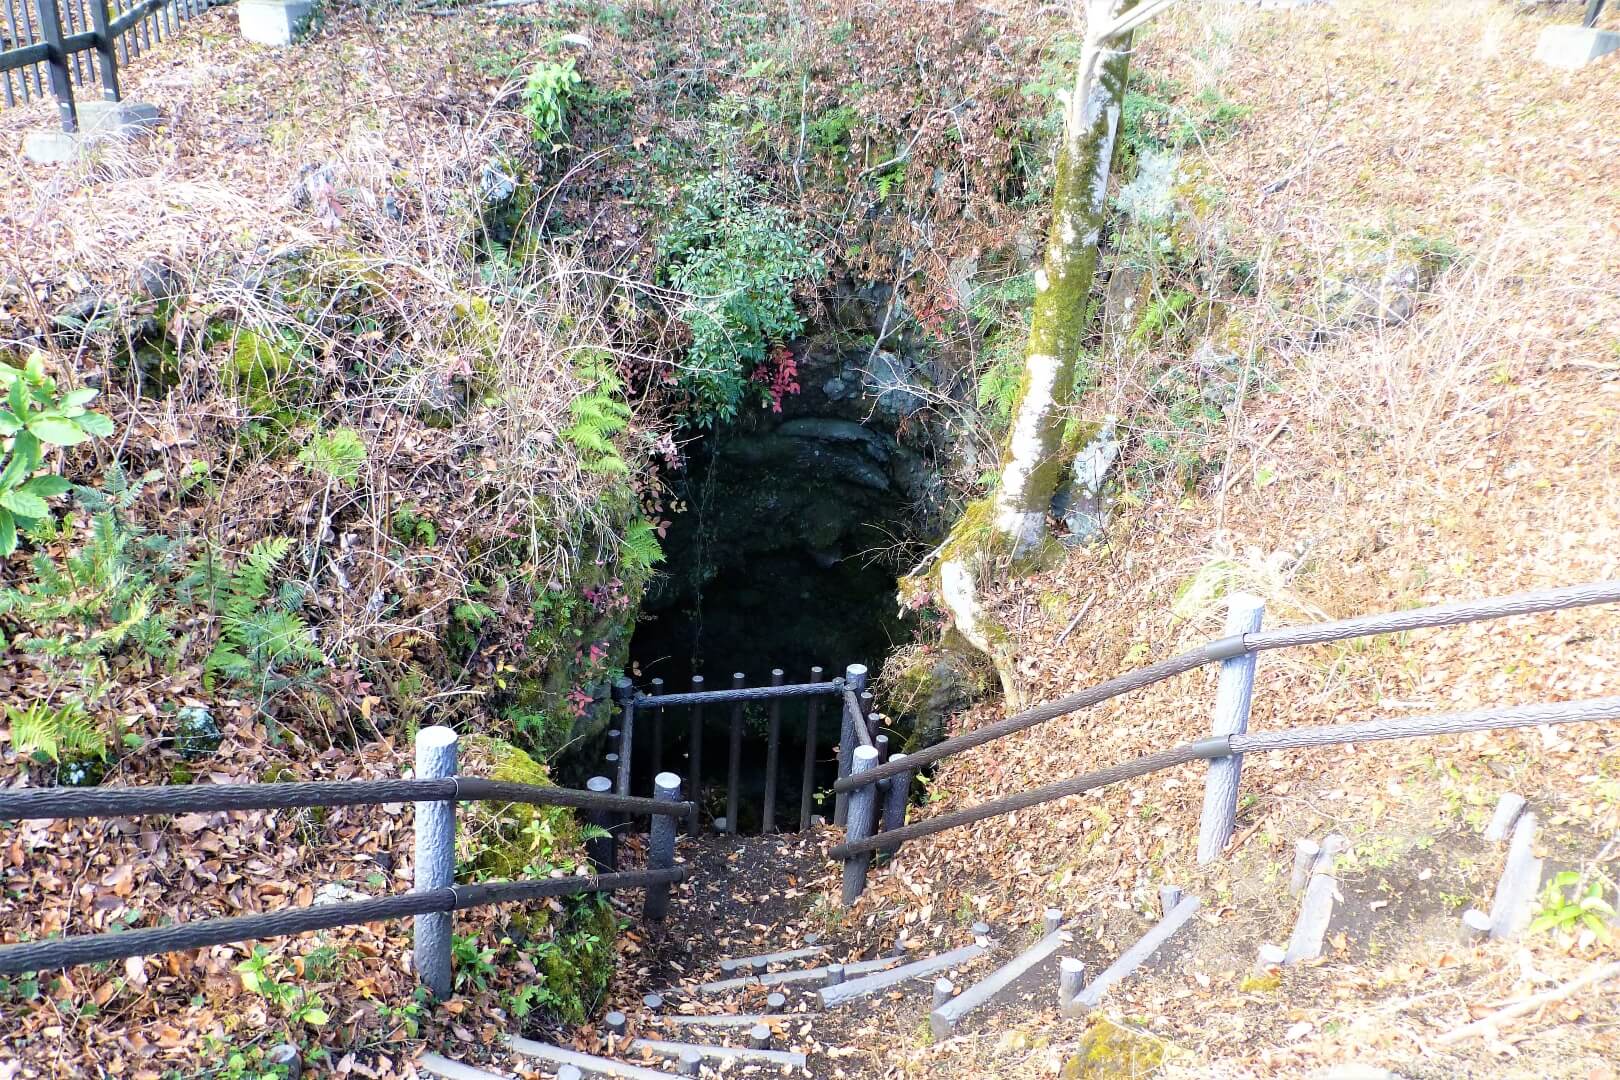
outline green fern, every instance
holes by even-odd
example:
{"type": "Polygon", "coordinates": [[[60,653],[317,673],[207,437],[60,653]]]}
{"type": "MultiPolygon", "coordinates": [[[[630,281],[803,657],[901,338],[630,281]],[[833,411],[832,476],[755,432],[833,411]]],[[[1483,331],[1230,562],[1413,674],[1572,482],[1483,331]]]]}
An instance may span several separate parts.
{"type": "Polygon", "coordinates": [[[40,754],[54,762],[61,762],[64,756],[86,755],[105,759],[107,749],[105,736],[81,705],[70,701],[54,707],[38,701],[21,710],[7,705],[6,712],[11,724],[11,741],[17,752],[40,754]]]}
{"type": "Polygon", "coordinates": [[[655,527],[649,521],[639,520],[630,524],[625,532],[621,552],[621,558],[624,565],[636,573],[647,573],[665,557],[655,527]]]}
{"type": "Polygon", "coordinates": [[[291,549],[292,540],[283,536],[258,541],[235,567],[224,575],[213,562],[200,563],[197,574],[208,588],[210,605],[221,614],[221,635],[204,663],[204,685],[211,690],[218,677],[256,685],[262,695],[287,687],[299,677],[325,665],[327,658],[317,645],[311,628],[294,609],[302,597],[296,588],[285,588],[272,600],[272,577],[291,549]]]}
{"type": "Polygon", "coordinates": [[[587,471],[610,475],[627,475],[630,470],[613,439],[628,426],[632,413],[624,397],[624,386],[608,358],[592,353],[575,365],[587,388],[569,403],[572,424],[562,432],[562,437],[581,452],[582,464],[587,471]]]}
{"type": "Polygon", "coordinates": [[[131,638],[153,657],[167,656],[171,639],[172,615],[159,606],[182,545],[166,538],[145,536],[136,528],[120,522],[113,512],[102,512],[92,519],[89,539],[77,551],[58,562],[42,552],[31,560],[34,581],[28,589],[0,588],[0,614],[7,614],[24,627],[38,630],[19,634],[17,644],[26,650],[55,657],[85,660],[114,653],[131,638]]]}
{"type": "Polygon", "coordinates": [[[357,431],[347,426],[315,435],[298,456],[298,460],[311,472],[346,485],[354,484],[367,461],[366,447],[357,431]]]}

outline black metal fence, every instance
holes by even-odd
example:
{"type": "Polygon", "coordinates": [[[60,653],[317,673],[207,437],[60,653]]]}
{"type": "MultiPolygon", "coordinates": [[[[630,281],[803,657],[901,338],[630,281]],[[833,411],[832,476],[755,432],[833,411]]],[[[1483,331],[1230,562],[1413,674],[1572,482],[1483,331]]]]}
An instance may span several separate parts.
{"type": "MultiPolygon", "coordinates": [[[[610,776],[591,778],[591,788],[629,794],[635,757],[639,751],[655,776],[663,770],[667,751],[676,751],[675,738],[666,743],[666,710],[688,707],[686,771],[690,778],[690,800],[701,808],[705,786],[703,752],[708,730],[705,706],[728,705],[725,815],[714,820],[717,831],[738,833],[743,768],[742,753],[746,705],[751,702],[767,703],[767,743],[759,821],[762,833],[777,831],[783,736],[782,702],[795,699],[807,699],[798,809],[798,829],[810,828],[821,699],[827,697],[840,698],[846,705],[838,744],[839,778],[848,775],[855,745],[874,746],[878,718],[871,708],[871,694],[866,691],[867,668],[857,664],[848,666],[842,676],[826,681],[822,667],[811,667],[809,682],[788,684],[783,669],[772,669],[770,685],[748,687],[745,673],[735,673],[729,689],[708,690],[703,675],[694,676],[691,692],[665,693],[663,679],[652,679],[646,691],[638,690],[627,677],[614,684],[612,698],[620,709],[619,726],[609,732],[605,770],[610,776]]],[[[700,816],[694,812],[688,829],[695,834],[703,827],[700,816]]],[[[843,824],[843,798],[838,799],[837,824],[843,824]]]]}
{"type": "Polygon", "coordinates": [[[7,107],[50,96],[56,100],[64,132],[79,129],[74,89],[98,88],[103,101],[120,101],[118,67],[179,30],[180,21],[203,13],[214,0],[81,0],[0,0],[5,22],[0,27],[0,92],[7,107]]]}

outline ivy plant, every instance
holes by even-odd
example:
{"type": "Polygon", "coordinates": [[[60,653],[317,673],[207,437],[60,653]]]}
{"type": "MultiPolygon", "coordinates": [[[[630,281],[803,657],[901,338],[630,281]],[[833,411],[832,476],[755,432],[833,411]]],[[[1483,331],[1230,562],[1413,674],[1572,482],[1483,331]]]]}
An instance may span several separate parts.
{"type": "Polygon", "coordinates": [[[43,354],[36,351],[30,355],[21,370],[0,362],[0,391],[4,391],[5,405],[0,411],[0,559],[16,550],[18,529],[28,527],[49,513],[47,500],[68,491],[70,483],[60,475],[37,475],[47,445],[70,446],[113,433],[112,421],[85,408],[99,393],[91,387],[59,394],[55,380],[45,373],[43,354]]]}
{"type": "Polygon", "coordinates": [[[686,419],[700,427],[731,420],[750,395],[766,408],[773,404],[769,381],[754,378],[767,364],[772,350],[801,332],[804,322],[793,301],[794,285],[824,273],[824,264],[810,249],[807,235],[779,209],[758,198],[751,180],[734,173],[720,173],[689,188],[682,210],[660,244],[660,270],[667,283],[687,296],[680,317],[690,330],[693,339],[676,381],[692,400],[686,419]]]}

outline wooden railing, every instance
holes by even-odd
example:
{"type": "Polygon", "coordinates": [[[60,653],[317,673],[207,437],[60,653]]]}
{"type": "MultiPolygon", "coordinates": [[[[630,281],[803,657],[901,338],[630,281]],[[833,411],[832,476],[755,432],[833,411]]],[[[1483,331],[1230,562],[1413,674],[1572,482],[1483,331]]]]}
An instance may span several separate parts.
{"type": "Polygon", "coordinates": [[[406,802],[415,803],[415,888],[407,894],[236,917],[206,919],[182,924],[0,946],[0,975],[10,974],[224,944],[408,916],[415,917],[414,953],[417,976],[436,997],[448,996],[451,988],[451,913],[469,908],[565,895],[632,889],[646,889],[644,916],[652,922],[665,918],[669,885],[685,879],[685,868],[674,863],[675,821],[693,815],[696,805],[680,800],[680,779],[668,774],[659,776],[656,799],[636,798],[595,791],[493,781],[456,775],[456,735],[449,728],[429,727],[417,733],[416,779],[398,780],[76,789],[11,789],[0,791],[0,821],[364,805],[406,802]],[[592,847],[596,873],[540,880],[455,884],[455,804],[474,800],[581,808],[597,814],[648,815],[652,820],[647,870],[618,873],[613,848],[592,847]]]}

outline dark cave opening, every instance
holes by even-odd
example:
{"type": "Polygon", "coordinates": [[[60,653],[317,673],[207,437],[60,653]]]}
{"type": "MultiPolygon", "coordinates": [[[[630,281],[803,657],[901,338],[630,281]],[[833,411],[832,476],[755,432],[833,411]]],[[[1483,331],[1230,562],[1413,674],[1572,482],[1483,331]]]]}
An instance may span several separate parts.
{"type": "MultiPolygon", "coordinates": [[[[809,682],[818,665],[829,680],[857,662],[875,674],[890,651],[910,640],[915,627],[897,602],[897,576],[915,557],[932,526],[930,469],[919,452],[905,447],[881,424],[803,415],[766,418],[705,434],[687,446],[684,469],[665,478],[676,508],[663,543],[667,562],[645,598],[630,648],[631,674],[644,693],[656,677],[667,694],[691,689],[693,675],[703,676],[706,690],[728,689],[739,672],[750,686],[766,685],[777,668],[787,683],[809,682]]],[[[691,780],[691,709],[671,706],[659,716],[644,706],[635,727],[632,791],[650,790],[655,764],[691,780]]],[[[804,698],[781,702],[776,826],[798,827],[809,708],[804,698]]],[[[744,706],[737,826],[743,833],[758,831],[762,816],[770,707],[762,701],[744,706]]],[[[702,711],[702,784],[705,817],[724,816],[732,706],[712,704],[702,711]]],[[[831,696],[821,698],[814,756],[812,813],[831,816],[830,798],[823,798],[835,775],[841,701],[831,696]]]]}

